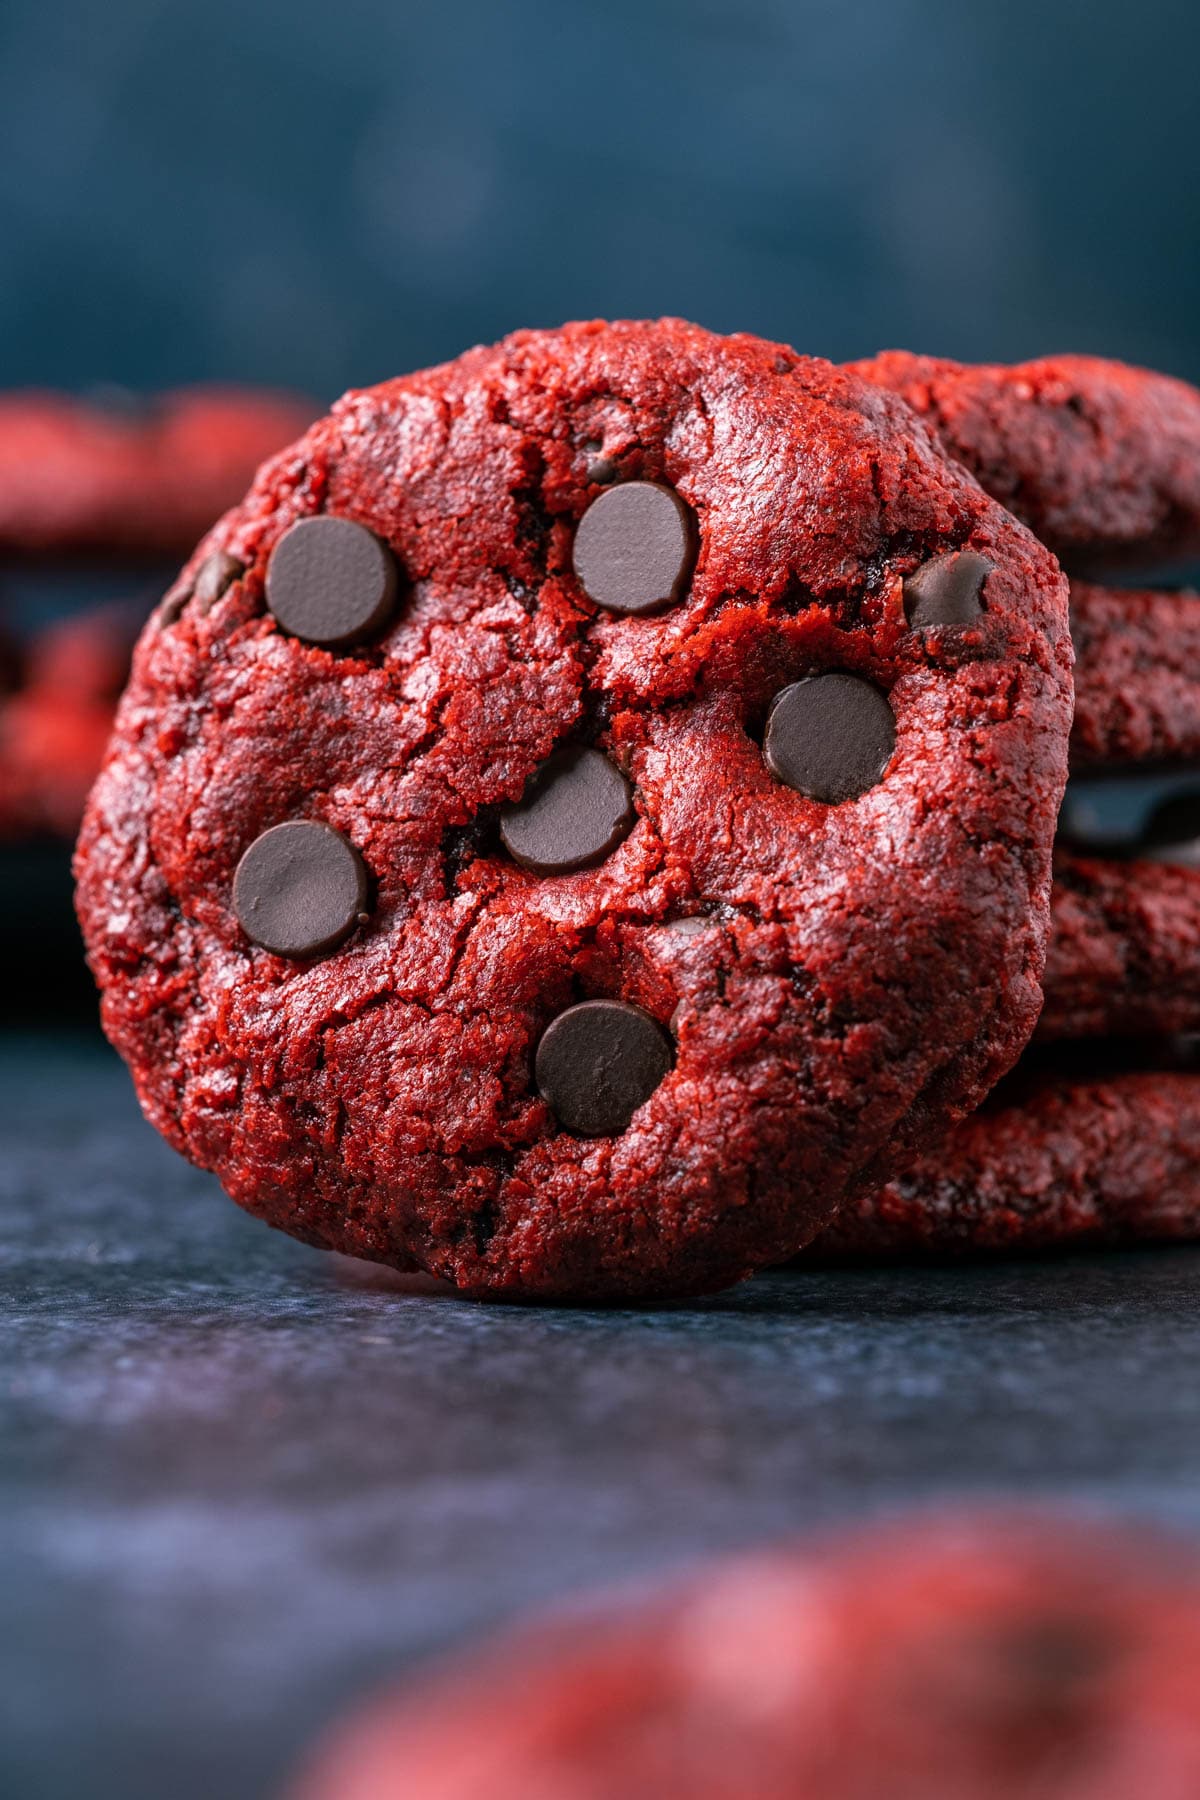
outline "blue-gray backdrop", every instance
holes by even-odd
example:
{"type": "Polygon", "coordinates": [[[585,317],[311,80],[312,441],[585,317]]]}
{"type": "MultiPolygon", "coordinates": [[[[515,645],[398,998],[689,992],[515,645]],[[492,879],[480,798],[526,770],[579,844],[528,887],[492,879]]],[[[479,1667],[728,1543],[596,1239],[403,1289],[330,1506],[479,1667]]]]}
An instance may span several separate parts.
{"type": "Polygon", "coordinates": [[[777,0],[450,0],[418,6],[383,0],[2,0],[0,17],[0,381],[158,384],[226,376],[290,383],[321,396],[444,356],[517,325],[595,314],[682,313],[718,329],[750,328],[838,358],[895,343],[969,357],[1010,358],[1066,346],[1111,352],[1199,377],[1197,204],[1200,145],[1194,102],[1200,16],[1191,0],[777,0]]]}

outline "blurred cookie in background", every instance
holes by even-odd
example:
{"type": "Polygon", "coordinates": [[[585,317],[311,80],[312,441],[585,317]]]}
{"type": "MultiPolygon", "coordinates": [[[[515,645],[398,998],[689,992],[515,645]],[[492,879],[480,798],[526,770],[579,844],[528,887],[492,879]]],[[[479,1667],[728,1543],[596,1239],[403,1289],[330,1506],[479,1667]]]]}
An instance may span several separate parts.
{"type": "Polygon", "coordinates": [[[88,791],[99,768],[137,633],[198,537],[243,489],[261,462],[296,436],[317,410],[302,398],[241,387],[200,387],[151,397],[108,386],[79,397],[36,391],[0,395],[0,930],[11,947],[0,1014],[5,1020],[91,1007],[93,988],[84,968],[73,912],[69,857],[88,791]]]}
{"type": "Polygon", "coordinates": [[[81,397],[35,390],[0,395],[0,554],[183,555],[224,510],[240,496],[260,463],[299,435],[315,416],[316,406],[300,397],[241,387],[204,386],[145,397],[106,387],[81,397]]]}
{"type": "Polygon", "coordinates": [[[135,605],[112,603],[50,623],[13,654],[17,680],[0,700],[0,842],[73,838],[86,796],[101,761],[141,617],[135,605]]]}

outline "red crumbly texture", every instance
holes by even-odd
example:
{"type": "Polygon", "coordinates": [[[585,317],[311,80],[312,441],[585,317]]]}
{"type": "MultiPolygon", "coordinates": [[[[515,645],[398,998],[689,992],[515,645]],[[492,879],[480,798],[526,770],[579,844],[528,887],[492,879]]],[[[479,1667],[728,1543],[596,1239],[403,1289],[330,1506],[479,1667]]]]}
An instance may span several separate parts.
{"type": "Polygon", "coordinates": [[[894,397],[784,347],[665,321],[522,333],[447,365],[348,396],[260,478],[199,549],[183,581],[218,547],[246,566],[221,599],[146,629],[77,851],[78,903],[109,1036],[130,1064],[148,1118],[249,1210],[312,1244],[445,1277],[467,1293],[558,1298],[648,1296],[711,1290],[794,1253],[864,1179],[877,1179],[981,1098],[1022,1049],[1040,1006],[1052,836],[1064,782],[1071,691],[1065,584],[1051,556],[935,447],[924,426],[894,397]],[[264,829],[298,815],[327,821],[360,848],[375,888],[370,920],[325,961],[295,963],[248,944],[229,904],[237,859],[264,829]],[[292,522],[323,510],[359,521],[391,544],[412,586],[380,644],[336,654],[284,636],[263,607],[266,559],[292,522]],[[686,600],[651,619],[599,613],[573,579],[570,550],[597,458],[677,489],[699,516],[700,555],[686,600]],[[620,1137],[583,1141],[560,1130],[530,1076],[539,1035],[562,1008],[594,995],[640,1004],[673,1033],[675,1066],[620,1137]],[[770,698],[795,679],[830,667],[863,675],[890,693],[898,748],[880,785],[839,808],[816,804],[771,778],[757,740],[770,698]],[[604,750],[634,782],[637,825],[601,866],[558,878],[532,875],[500,852],[494,821],[556,745],[583,738],[604,750]],[[983,618],[970,629],[913,634],[904,621],[901,579],[929,555],[970,545],[993,562],[983,618]]]}
{"type": "MultiPolygon", "coordinates": [[[[1200,596],[1147,592],[1118,592],[1075,582],[1071,588],[1072,633],[1076,656],[1076,705],[1071,740],[1071,766],[1081,771],[1200,757],[1200,596]]],[[[128,646],[121,640],[121,678],[96,696],[56,695],[49,681],[7,709],[0,700],[0,839],[45,833],[69,838],[77,832],[87,794],[99,768],[111,728],[114,700],[126,672],[128,646]]]]}
{"type": "Polygon", "coordinates": [[[704,1565],[671,1594],[545,1624],[374,1704],[329,1739],[292,1790],[292,1800],[728,1800],[1146,1800],[1194,1800],[1200,1789],[1200,1574],[1190,1553],[1155,1537],[1064,1516],[942,1516],[878,1529],[847,1543],[761,1553],[704,1565]]]}
{"type": "Polygon", "coordinates": [[[1200,870],[1150,862],[1118,862],[1060,853],[1056,861],[1051,933],[1044,981],[1045,1005],[1036,1034],[1040,1041],[1080,1039],[1103,1035],[1147,1036],[1194,1032],[1200,1028],[1200,870]]]}
{"type": "Polygon", "coordinates": [[[243,491],[261,463],[301,433],[312,420],[313,406],[296,397],[246,388],[200,387],[163,394],[145,414],[126,415],[82,399],[37,390],[0,395],[0,552],[35,555],[92,552],[182,556],[243,491]]]}
{"type": "Polygon", "coordinates": [[[1076,709],[1071,741],[1071,768],[1081,771],[1200,758],[1200,595],[1192,592],[1120,591],[1073,581],[1071,589],[1071,619],[1076,658],[1076,709]]]}
{"type": "Polygon", "coordinates": [[[1040,1078],[1004,1104],[993,1101],[954,1128],[941,1146],[877,1192],[852,1203],[812,1248],[812,1259],[1008,1253],[1193,1238],[1200,1234],[1200,1072],[1128,1072],[1091,1080],[1040,1078]]]}
{"type": "Polygon", "coordinates": [[[11,692],[0,696],[0,841],[14,842],[47,836],[71,841],[78,829],[86,798],[102,762],[112,728],[114,708],[128,668],[132,636],[127,613],[121,608],[99,608],[45,628],[33,641],[14,677],[20,684],[11,692]]]}
{"type": "Polygon", "coordinates": [[[989,493],[1025,521],[1073,573],[1187,556],[1200,552],[1200,392],[1185,382],[1108,359],[1076,355],[1051,356],[1017,365],[970,365],[896,350],[848,365],[853,372],[900,395],[929,422],[950,454],[968,467],[989,493]]]}

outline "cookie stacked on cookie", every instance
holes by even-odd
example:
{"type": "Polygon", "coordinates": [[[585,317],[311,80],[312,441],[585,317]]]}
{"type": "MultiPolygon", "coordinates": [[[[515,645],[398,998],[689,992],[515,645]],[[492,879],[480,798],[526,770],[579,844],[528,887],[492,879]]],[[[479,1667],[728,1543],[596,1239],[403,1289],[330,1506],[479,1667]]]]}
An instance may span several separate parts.
{"type": "Polygon", "coordinates": [[[850,1205],[821,1244],[824,1250],[855,1253],[997,1249],[1194,1236],[1200,1231],[1200,1065],[1189,1037],[1200,1023],[1200,594],[1157,587],[1098,585],[1131,569],[1168,568],[1200,551],[1200,393],[1182,382],[1095,358],[1061,357],[1010,368],[977,368],[890,352],[854,369],[901,395],[933,425],[945,447],[1038,532],[1072,573],[1071,610],[1077,661],[1071,784],[1060,823],[1044,1010],[1031,1053],[981,1110],[902,1177],[850,1205]]]}
{"type": "Polygon", "coordinates": [[[144,635],[78,847],[79,908],[109,1034],[128,1060],[150,1119],[252,1211],[309,1242],[449,1278],[465,1292],[548,1297],[663,1295],[710,1290],[799,1250],[850,1196],[882,1179],[980,1099],[1020,1053],[1040,1007],[1052,840],[1065,774],[1071,691],[1065,584],[1052,555],[948,456],[912,410],[878,386],[782,347],[666,321],[523,333],[443,367],[348,396],[260,478],[204,542],[144,635]]]}

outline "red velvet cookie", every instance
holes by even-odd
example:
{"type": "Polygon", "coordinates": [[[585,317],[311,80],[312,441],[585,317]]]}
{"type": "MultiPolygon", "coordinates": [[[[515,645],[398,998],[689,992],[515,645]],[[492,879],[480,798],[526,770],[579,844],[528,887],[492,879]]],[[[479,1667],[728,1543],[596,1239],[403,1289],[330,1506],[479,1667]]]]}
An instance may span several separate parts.
{"type": "Polygon", "coordinates": [[[294,397],[241,388],[199,387],[166,394],[146,406],[128,407],[33,390],[0,396],[0,552],[42,555],[86,551],[147,555],[182,554],[243,491],[258,465],[301,432],[313,417],[313,407],[294,397]]]}
{"type": "MultiPolygon", "coordinates": [[[[1064,1045],[1056,1060],[1078,1061],[1069,1043],[1091,1042],[1093,1067],[1067,1074],[1030,1055],[974,1116],[953,1127],[945,1140],[877,1192],[853,1199],[805,1257],[1010,1252],[1200,1236],[1200,1076],[1193,1049],[1147,1054],[1120,1039],[1200,1030],[1200,869],[1143,859],[1124,862],[1059,853],[1052,899],[1052,926],[1045,976],[1046,1003],[1035,1038],[1064,1045]]],[[[1186,860],[1194,840],[1164,845],[1161,856],[1186,860]]]]}
{"type": "Polygon", "coordinates": [[[1035,530],[1072,571],[1160,561],[1200,553],[1200,392],[1185,382],[1108,359],[1074,355],[1054,356],[1012,366],[970,365],[893,350],[848,366],[857,374],[899,394],[932,425],[948,451],[974,473],[983,486],[1035,530]]]}
{"type": "MultiPolygon", "coordinates": [[[[1057,858],[1052,903],[1052,925],[1044,983],[1046,999],[1037,1034],[1042,1041],[1108,1035],[1151,1035],[1200,1030],[1200,869],[1147,860],[1120,862],[1063,853],[1057,858]]],[[[1176,852],[1186,859],[1188,845],[1176,852]]]]}
{"type": "Polygon", "coordinates": [[[1071,741],[1072,769],[1101,769],[1200,758],[1200,595],[1192,592],[1128,591],[1112,590],[1076,581],[1071,585],[1071,626],[1076,655],[1076,708],[1071,741]]]}
{"type": "Polygon", "coordinates": [[[1144,1069],[1082,1078],[1025,1075],[952,1130],[941,1146],[873,1194],[853,1200],[811,1250],[819,1258],[1008,1253],[1200,1237],[1200,1071],[1144,1069]]]}
{"type": "Polygon", "coordinates": [[[982,1516],[891,1526],[842,1545],[729,1559],[701,1569],[672,1593],[531,1630],[372,1707],[334,1736],[293,1791],[293,1800],[698,1800],[1140,1800],[1193,1800],[1200,1787],[1200,1574],[1188,1553],[1164,1542],[1071,1519],[982,1516]]]}
{"type": "Polygon", "coordinates": [[[261,473],[248,498],[207,539],[144,637],[78,847],[79,908],[111,1038],[128,1060],[150,1119],[254,1213],[316,1244],[441,1275],[469,1292],[541,1296],[655,1295],[712,1289],[799,1249],[856,1185],[978,1100],[1021,1049],[1039,1005],[1051,837],[1064,775],[1071,688],[1064,585],[1052,557],[939,451],[903,403],[829,366],[776,346],[667,321],[523,333],[441,368],[352,395],[261,473]]]}

